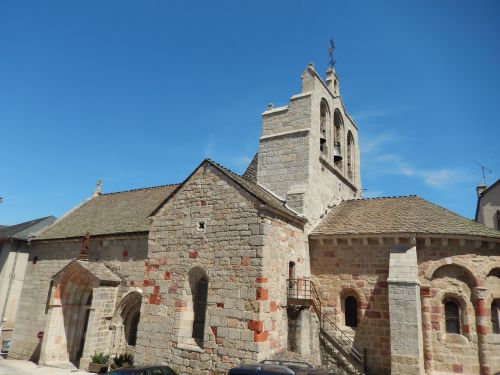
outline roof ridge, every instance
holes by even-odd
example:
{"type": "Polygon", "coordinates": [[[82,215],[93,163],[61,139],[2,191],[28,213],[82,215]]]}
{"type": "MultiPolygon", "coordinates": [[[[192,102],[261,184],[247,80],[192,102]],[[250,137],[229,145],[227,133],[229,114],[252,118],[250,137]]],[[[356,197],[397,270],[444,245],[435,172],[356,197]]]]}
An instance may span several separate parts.
{"type": "Polygon", "coordinates": [[[410,198],[417,198],[424,199],[417,195],[401,195],[399,196],[388,196],[378,197],[362,198],[358,198],[343,200],[344,201],[359,201],[376,200],[391,199],[410,198]]]}
{"type": "Polygon", "coordinates": [[[178,183],[173,183],[175,184],[156,185],[155,186],[139,188],[126,190],[114,192],[104,193],[100,194],[100,196],[107,195],[114,195],[124,193],[139,191],[142,191],[156,189],[166,187],[177,186],[180,184],[178,183]]]}

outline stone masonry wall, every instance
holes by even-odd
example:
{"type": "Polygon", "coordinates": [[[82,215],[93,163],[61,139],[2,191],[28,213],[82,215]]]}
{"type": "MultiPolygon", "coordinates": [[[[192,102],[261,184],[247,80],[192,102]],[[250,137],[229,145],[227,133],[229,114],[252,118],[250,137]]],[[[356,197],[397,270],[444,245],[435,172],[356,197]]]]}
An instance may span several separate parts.
{"type": "Polygon", "coordinates": [[[257,182],[287,201],[290,207],[303,214],[310,220],[308,227],[313,227],[330,204],[336,203],[341,199],[349,199],[360,196],[361,189],[359,149],[357,129],[345,111],[340,97],[334,97],[314,71],[314,67],[308,67],[303,74],[303,92],[291,98],[288,106],[268,110],[262,114],[262,132],[260,140],[257,182]],[[339,111],[343,118],[343,133],[340,141],[344,159],[340,165],[333,163],[333,150],[334,134],[333,115],[335,110],[339,111]],[[328,154],[322,155],[320,151],[320,104],[322,100],[327,101],[330,113],[326,125],[328,137],[328,154]],[[352,179],[347,177],[347,138],[348,130],[353,134],[354,142],[353,175],[352,179]]]}
{"type": "Polygon", "coordinates": [[[390,354],[390,334],[388,294],[389,256],[390,250],[394,243],[392,238],[376,239],[369,239],[364,244],[362,239],[344,239],[310,240],[309,244],[310,250],[312,279],[319,290],[323,311],[330,316],[354,339],[355,347],[362,353],[366,347],[367,353],[367,361],[369,372],[379,374],[389,374],[391,370],[390,354]],[[342,310],[342,301],[348,296],[354,296],[358,302],[358,327],[354,329],[346,327],[342,310]]]}
{"type": "MultiPolygon", "coordinates": [[[[305,282],[310,281],[310,266],[307,239],[301,227],[274,217],[262,218],[261,230],[264,234],[264,241],[263,256],[265,260],[263,267],[263,287],[268,293],[268,301],[262,306],[264,331],[269,331],[268,350],[261,351],[258,356],[258,360],[269,358],[275,351],[282,351],[287,349],[287,333],[288,329],[287,306],[287,289],[302,288],[305,282]],[[289,275],[289,262],[295,262],[295,276],[298,280],[297,284],[287,282],[289,275]]],[[[302,354],[310,355],[311,344],[304,341],[300,347],[294,349],[302,354]]]]}
{"type": "Polygon", "coordinates": [[[295,230],[275,219],[266,219],[261,215],[260,202],[207,162],[200,167],[171,199],[156,215],[151,228],[149,245],[150,255],[146,271],[145,292],[136,350],[138,363],[168,363],[181,373],[205,374],[225,371],[241,362],[256,361],[265,353],[271,353],[283,346],[283,341],[278,335],[277,328],[281,326],[281,310],[278,311],[278,297],[269,286],[274,275],[263,275],[265,256],[278,245],[266,244],[275,224],[283,227],[284,234],[275,238],[278,244],[285,234],[292,236],[295,230]],[[208,295],[204,339],[200,341],[190,340],[190,327],[185,325],[185,320],[193,318],[191,290],[188,279],[189,271],[201,268],[208,278],[208,295]],[[205,222],[205,230],[199,230],[199,222],[205,222]]]}
{"type": "Polygon", "coordinates": [[[486,276],[494,269],[500,269],[500,246],[492,247],[491,243],[464,239],[424,239],[417,241],[420,279],[422,287],[422,299],[424,342],[424,354],[426,371],[451,372],[470,374],[493,374],[500,371],[500,335],[492,333],[491,314],[491,299],[500,297],[500,277],[496,276],[486,276]],[[444,317],[444,299],[450,299],[458,304],[460,309],[461,334],[446,333],[444,317]]]}
{"type": "MultiPolygon", "coordinates": [[[[44,332],[47,314],[47,305],[51,278],[73,259],[78,258],[81,246],[81,241],[60,241],[33,242],[30,249],[30,255],[27,268],[14,332],[12,348],[8,356],[18,359],[28,359],[37,360],[40,354],[41,342],[37,337],[37,332],[44,332]],[[36,264],[32,261],[37,257],[36,264]]],[[[118,303],[127,291],[133,290],[142,285],[144,277],[144,264],[147,252],[147,238],[143,236],[132,236],[128,238],[91,238],[89,249],[89,258],[101,260],[123,278],[118,291],[118,303]]],[[[112,352],[111,346],[108,351],[112,352]]]]}

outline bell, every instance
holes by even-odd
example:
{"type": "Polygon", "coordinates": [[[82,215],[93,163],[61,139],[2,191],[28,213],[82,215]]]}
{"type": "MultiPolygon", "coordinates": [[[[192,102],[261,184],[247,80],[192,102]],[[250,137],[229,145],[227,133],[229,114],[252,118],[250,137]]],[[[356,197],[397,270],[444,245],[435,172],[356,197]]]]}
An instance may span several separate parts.
{"type": "Polygon", "coordinates": [[[342,160],[342,155],[340,154],[340,150],[338,146],[335,146],[333,152],[333,156],[334,162],[338,162],[342,160]]]}

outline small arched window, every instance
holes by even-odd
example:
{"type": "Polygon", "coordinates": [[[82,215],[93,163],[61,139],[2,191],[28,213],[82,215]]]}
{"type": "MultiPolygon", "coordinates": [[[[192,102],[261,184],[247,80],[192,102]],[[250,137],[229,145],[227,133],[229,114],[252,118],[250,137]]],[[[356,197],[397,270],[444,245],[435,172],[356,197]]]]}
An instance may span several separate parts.
{"type": "Polygon", "coordinates": [[[460,310],[459,306],[456,302],[448,300],[444,303],[445,323],[446,332],[448,333],[461,334],[460,314],[460,310]]]}
{"type": "Polygon", "coordinates": [[[322,99],[320,106],[320,152],[325,155],[328,155],[328,145],[329,119],[329,111],[328,106],[326,100],[322,99]]]}
{"type": "Polygon", "coordinates": [[[500,334],[500,299],[494,299],[491,305],[491,314],[492,332],[496,334],[500,334]]]}
{"type": "Polygon", "coordinates": [[[351,131],[348,132],[347,141],[347,170],[348,178],[353,181],[354,173],[354,164],[355,160],[354,149],[354,138],[351,132],[351,131]]]}
{"type": "Polygon", "coordinates": [[[354,328],[358,326],[358,306],[356,298],[352,296],[349,296],[345,298],[344,303],[344,309],[345,325],[354,328]]]}
{"type": "Polygon", "coordinates": [[[193,310],[194,316],[192,330],[192,338],[200,343],[203,342],[205,327],[207,305],[208,289],[208,279],[203,270],[196,268],[190,271],[189,276],[189,280],[191,288],[193,310]]]}

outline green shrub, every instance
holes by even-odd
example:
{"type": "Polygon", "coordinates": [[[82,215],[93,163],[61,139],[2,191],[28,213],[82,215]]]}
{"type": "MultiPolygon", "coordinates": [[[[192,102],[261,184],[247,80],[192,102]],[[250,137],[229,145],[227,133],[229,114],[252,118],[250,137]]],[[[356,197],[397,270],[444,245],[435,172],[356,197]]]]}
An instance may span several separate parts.
{"type": "Polygon", "coordinates": [[[103,364],[107,364],[109,361],[110,356],[101,352],[97,353],[96,351],[91,357],[91,361],[92,363],[103,364]]]}
{"type": "Polygon", "coordinates": [[[132,366],[134,362],[134,358],[132,354],[128,353],[124,353],[126,354],[121,354],[117,356],[116,356],[112,359],[113,363],[111,364],[111,368],[113,369],[132,366]]]}

